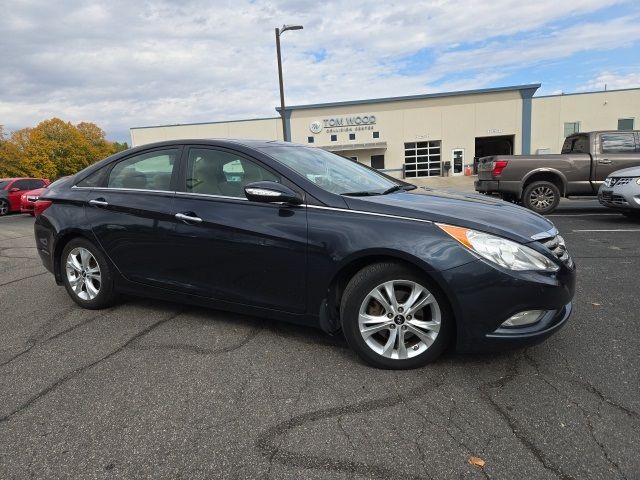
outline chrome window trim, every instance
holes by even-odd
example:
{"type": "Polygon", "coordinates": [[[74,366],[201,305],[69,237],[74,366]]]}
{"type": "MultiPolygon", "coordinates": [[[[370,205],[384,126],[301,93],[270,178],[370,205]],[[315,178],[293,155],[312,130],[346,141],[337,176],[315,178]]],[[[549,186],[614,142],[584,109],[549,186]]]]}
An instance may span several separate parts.
{"type": "Polygon", "coordinates": [[[75,189],[97,190],[106,191],[115,191],[134,192],[157,193],[166,193],[173,194],[177,192],[173,191],[160,190],[142,189],[124,188],[114,187],[83,187],[74,185],[70,188],[75,189]]]}
{"type": "Polygon", "coordinates": [[[331,207],[311,205],[307,205],[307,208],[311,208],[316,209],[337,211],[349,213],[353,213],[388,218],[413,221],[424,223],[433,224],[433,221],[415,218],[409,217],[400,216],[389,214],[371,212],[356,210],[331,207]]]}
{"type": "MultiPolygon", "coordinates": [[[[109,187],[81,187],[74,185],[72,189],[98,190],[107,191],[124,191],[135,192],[158,193],[167,193],[182,196],[190,196],[210,198],[215,199],[238,200],[248,202],[247,198],[208,194],[189,192],[170,191],[158,190],[132,189],[109,187]]],[[[430,224],[434,223],[429,220],[379,213],[325,206],[307,205],[303,204],[296,206],[301,207],[358,214],[403,220],[406,220],[430,224]]],[[[548,235],[540,238],[546,238],[548,235]]]]}
{"type": "Polygon", "coordinates": [[[220,195],[189,192],[180,192],[178,191],[174,193],[181,196],[189,196],[204,197],[218,199],[228,199],[235,200],[248,201],[248,199],[243,197],[236,197],[220,195]]]}

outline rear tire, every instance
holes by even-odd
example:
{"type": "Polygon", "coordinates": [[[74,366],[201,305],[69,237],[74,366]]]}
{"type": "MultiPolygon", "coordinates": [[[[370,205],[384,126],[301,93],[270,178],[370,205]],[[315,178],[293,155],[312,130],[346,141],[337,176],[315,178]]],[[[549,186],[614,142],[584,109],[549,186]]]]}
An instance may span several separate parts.
{"type": "Polygon", "coordinates": [[[63,250],[60,260],[60,267],[65,288],[72,299],[80,306],[87,309],[101,309],[112,305],[116,298],[113,279],[107,260],[100,250],[91,242],[83,238],[77,238],[70,241],[63,250]]]}
{"type": "Polygon", "coordinates": [[[0,199],[0,216],[4,216],[8,214],[9,212],[9,204],[6,200],[2,199],[0,199]]]}
{"type": "Polygon", "coordinates": [[[547,214],[553,212],[557,207],[560,201],[561,194],[560,191],[556,185],[547,181],[535,181],[525,187],[522,198],[523,206],[540,214],[547,214]]]}
{"type": "Polygon", "coordinates": [[[370,265],[362,269],[349,282],[343,294],[340,309],[342,328],[348,344],[365,361],[374,367],[388,369],[409,369],[423,366],[438,358],[447,346],[453,329],[453,319],[445,299],[438,288],[421,275],[397,263],[387,262],[370,265]]]}

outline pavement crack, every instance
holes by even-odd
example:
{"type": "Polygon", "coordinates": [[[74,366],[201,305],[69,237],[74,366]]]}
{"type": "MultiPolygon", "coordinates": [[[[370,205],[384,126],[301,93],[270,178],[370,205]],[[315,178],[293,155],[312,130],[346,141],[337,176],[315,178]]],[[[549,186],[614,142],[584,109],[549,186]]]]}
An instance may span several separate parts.
{"type": "MultiPolygon", "coordinates": [[[[385,479],[422,479],[431,477],[419,476],[387,467],[381,464],[370,464],[363,462],[336,459],[332,457],[324,457],[320,455],[307,454],[281,449],[282,440],[278,442],[287,432],[307,424],[323,420],[349,415],[364,413],[369,413],[376,410],[393,407],[404,401],[402,396],[396,394],[377,399],[364,401],[348,405],[322,409],[301,414],[279,423],[265,430],[258,435],[255,446],[270,462],[274,461],[286,466],[316,469],[329,472],[344,473],[352,473],[364,476],[385,479]]],[[[439,387],[437,383],[429,382],[408,392],[410,396],[423,396],[428,392],[439,387]]]]}
{"type": "Polygon", "coordinates": [[[12,280],[4,283],[0,283],[0,287],[8,285],[15,283],[32,278],[48,274],[50,272],[46,271],[40,273],[12,280]]]}
{"type": "Polygon", "coordinates": [[[141,344],[139,342],[135,342],[129,345],[129,348],[137,350],[158,350],[181,351],[193,354],[202,355],[219,355],[235,351],[245,346],[257,336],[263,329],[259,327],[255,327],[237,343],[218,349],[201,347],[194,345],[184,343],[164,344],[155,343],[141,344]]]}
{"type": "Polygon", "coordinates": [[[50,337],[46,338],[47,333],[51,330],[53,326],[61,321],[70,313],[78,307],[73,306],[66,309],[60,314],[49,319],[37,329],[35,333],[28,338],[25,344],[26,348],[17,354],[0,364],[0,368],[11,363],[34,348],[34,347],[44,345],[78,328],[94,321],[102,316],[106,315],[106,311],[89,318],[50,337]]]}
{"type": "Polygon", "coordinates": [[[478,390],[497,414],[504,420],[513,434],[518,440],[539,462],[544,468],[562,480],[577,480],[576,478],[564,472],[561,467],[556,465],[548,459],[541,449],[536,446],[534,442],[525,435],[524,429],[517,420],[510,415],[507,409],[503,408],[499,403],[495,401],[489,391],[491,388],[503,388],[517,378],[519,374],[517,367],[518,359],[513,365],[509,364],[509,368],[505,375],[496,380],[487,382],[479,386],[478,390]]]}
{"type": "Polygon", "coordinates": [[[637,420],[640,419],[640,415],[635,411],[620,404],[607,396],[600,390],[584,378],[572,368],[568,360],[559,349],[554,349],[558,354],[565,364],[566,368],[574,378],[573,381],[587,391],[599,398],[601,402],[605,403],[617,409],[623,413],[637,420]]]}
{"type": "Polygon", "coordinates": [[[100,358],[90,363],[77,368],[62,377],[37,393],[21,404],[16,408],[4,416],[0,417],[0,423],[4,423],[10,419],[15,415],[20,413],[28,408],[42,398],[55,390],[70,380],[80,375],[86,371],[111,358],[123,351],[128,345],[150,332],[162,324],[170,320],[180,314],[179,312],[169,318],[155,322],[137,333],[124,342],[121,346],[100,358]]]}
{"type": "Polygon", "coordinates": [[[540,379],[557,393],[563,397],[570,403],[580,411],[585,420],[587,428],[592,439],[599,448],[607,462],[626,480],[626,476],[616,461],[612,459],[608,451],[605,446],[597,437],[589,414],[585,408],[574,400],[567,394],[549,380],[541,371],[539,363],[531,356],[528,348],[524,352],[524,357],[535,370],[537,375],[540,379]]]}

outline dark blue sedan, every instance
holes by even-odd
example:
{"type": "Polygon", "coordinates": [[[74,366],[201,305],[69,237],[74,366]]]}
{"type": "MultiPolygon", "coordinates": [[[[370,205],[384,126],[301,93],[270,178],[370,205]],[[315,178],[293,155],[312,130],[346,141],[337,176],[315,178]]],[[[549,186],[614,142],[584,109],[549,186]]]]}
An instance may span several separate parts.
{"type": "Polygon", "coordinates": [[[453,343],[459,351],[480,351],[533,344],[558,331],[570,315],[575,282],[575,267],[553,223],[523,208],[490,197],[441,192],[411,185],[324,150],[281,142],[237,140],[183,140],[152,144],[121,152],[51,186],[36,204],[35,236],[41,260],[78,305],[92,309],[108,307],[122,293],[180,301],[315,326],[331,334],[343,332],[350,346],[367,362],[381,368],[414,368],[432,361],[453,343]]]}

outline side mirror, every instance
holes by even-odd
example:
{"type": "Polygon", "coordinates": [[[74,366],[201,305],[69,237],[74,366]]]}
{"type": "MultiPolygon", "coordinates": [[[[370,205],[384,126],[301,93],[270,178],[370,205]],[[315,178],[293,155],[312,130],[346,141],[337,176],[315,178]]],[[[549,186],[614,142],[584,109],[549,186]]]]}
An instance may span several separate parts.
{"type": "Polygon", "coordinates": [[[251,201],[267,203],[287,203],[295,205],[299,205],[303,203],[301,195],[284,185],[271,181],[260,181],[247,184],[244,189],[246,198],[251,201]]]}
{"type": "Polygon", "coordinates": [[[9,191],[11,193],[17,192],[22,190],[16,187],[12,187],[9,191]]]}

